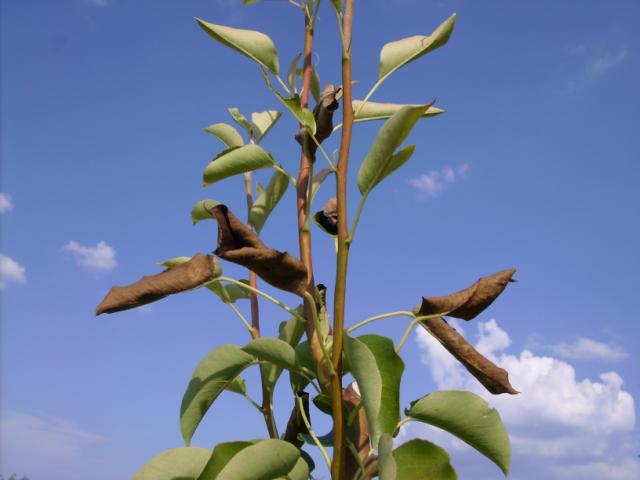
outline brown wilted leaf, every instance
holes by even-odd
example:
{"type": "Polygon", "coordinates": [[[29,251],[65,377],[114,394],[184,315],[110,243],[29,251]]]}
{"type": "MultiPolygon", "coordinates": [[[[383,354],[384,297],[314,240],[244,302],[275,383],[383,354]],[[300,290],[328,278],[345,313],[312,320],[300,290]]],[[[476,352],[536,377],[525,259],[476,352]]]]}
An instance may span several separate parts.
{"type": "Polygon", "coordinates": [[[317,212],[313,217],[315,222],[324,230],[331,235],[336,236],[337,234],[337,224],[338,220],[337,203],[336,197],[331,197],[326,203],[322,211],[317,212]]]}
{"type": "Polygon", "coordinates": [[[137,307],[160,300],[166,296],[196,288],[220,275],[221,270],[214,256],[198,253],[187,262],[179,264],[155,275],[141,277],[139,281],[127,286],[113,286],[96,310],[96,316],[105,313],[113,313],[137,307]]]}
{"type": "MultiPolygon", "coordinates": [[[[371,449],[370,444],[370,437],[366,414],[363,407],[359,409],[353,425],[353,437],[351,440],[358,455],[359,461],[355,457],[354,452],[350,451],[346,454],[345,465],[346,478],[353,478],[359,469],[359,463],[366,463],[371,449]]],[[[359,406],[361,402],[361,396],[354,387],[354,381],[341,391],[343,400],[348,412],[359,406]]]]}
{"type": "MultiPolygon", "coordinates": [[[[313,114],[316,122],[316,132],[315,136],[318,143],[321,143],[330,136],[333,130],[333,114],[339,106],[338,100],[341,93],[341,87],[336,87],[329,83],[324,89],[321,95],[320,100],[313,110],[313,114]]],[[[302,147],[306,155],[314,162],[316,154],[317,146],[304,127],[296,133],[295,138],[302,147]]]]}
{"type": "Polygon", "coordinates": [[[509,382],[507,371],[499,367],[481,354],[471,345],[452,327],[441,317],[425,319],[420,323],[461,363],[491,394],[500,394],[504,393],[515,394],[519,393],[513,388],[509,382]]]}
{"type": "Polygon", "coordinates": [[[496,273],[486,277],[480,278],[476,283],[465,289],[446,296],[435,296],[423,297],[422,305],[419,310],[419,315],[430,315],[441,314],[448,311],[445,315],[466,320],[471,320],[479,314],[491,304],[502,292],[509,282],[513,282],[512,277],[517,269],[508,269],[496,273]]]}
{"type": "Polygon", "coordinates": [[[263,243],[252,229],[243,223],[224,205],[220,204],[208,210],[218,222],[218,235],[217,248],[214,253],[225,260],[241,265],[254,272],[266,282],[276,287],[302,296],[305,290],[307,274],[306,269],[301,261],[285,252],[281,252],[268,247],[263,243]]]}

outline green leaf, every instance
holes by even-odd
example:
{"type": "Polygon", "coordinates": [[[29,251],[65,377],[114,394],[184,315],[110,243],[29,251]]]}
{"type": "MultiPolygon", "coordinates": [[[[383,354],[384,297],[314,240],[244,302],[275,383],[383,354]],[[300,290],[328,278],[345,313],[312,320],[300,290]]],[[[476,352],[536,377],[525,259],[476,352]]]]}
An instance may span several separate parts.
{"type": "Polygon", "coordinates": [[[333,6],[337,13],[341,14],[342,12],[343,4],[343,0],[331,0],[331,2],[333,6]]]}
{"type": "Polygon", "coordinates": [[[246,352],[260,360],[270,362],[280,367],[290,370],[298,370],[296,363],[296,358],[294,349],[286,342],[277,338],[267,337],[263,337],[252,340],[242,349],[246,352]]]}
{"type": "MultiPolygon", "coordinates": [[[[251,297],[251,293],[247,290],[235,284],[222,285],[222,282],[216,282],[207,286],[212,292],[219,296],[224,303],[234,303],[240,299],[247,299],[251,297]]],[[[239,281],[249,286],[249,280],[241,279],[239,281]]]]}
{"type": "Polygon", "coordinates": [[[361,394],[363,403],[369,426],[373,447],[377,448],[379,439],[383,433],[393,434],[400,417],[399,404],[399,393],[400,383],[405,364],[395,351],[393,341],[389,338],[377,335],[365,335],[357,338],[347,336],[345,340],[345,358],[348,362],[361,394]]]}
{"type": "MultiPolygon", "coordinates": [[[[293,348],[298,344],[304,332],[305,326],[303,321],[297,317],[293,316],[288,320],[281,323],[279,327],[279,339],[285,342],[293,348]]],[[[270,364],[265,366],[265,387],[271,392],[273,392],[274,387],[283,370],[279,365],[270,364]]],[[[302,313],[303,309],[300,305],[296,310],[298,313],[302,313]]]]}
{"type": "Polygon", "coordinates": [[[217,201],[212,199],[206,199],[198,202],[193,206],[191,211],[192,223],[194,225],[203,220],[214,219],[211,215],[208,210],[220,204],[221,203],[217,201]]]}
{"type": "MultiPolygon", "coordinates": [[[[355,123],[374,120],[388,119],[395,113],[404,107],[420,107],[420,105],[414,104],[406,104],[380,103],[367,101],[362,107],[363,103],[361,100],[353,100],[352,104],[354,112],[357,112],[357,116],[354,119],[355,123]]],[[[422,117],[428,117],[437,115],[443,113],[444,110],[432,105],[422,114],[422,117]]]]}
{"type": "Polygon", "coordinates": [[[332,170],[327,168],[328,169],[323,169],[313,176],[312,180],[311,191],[311,202],[314,199],[321,185],[325,180],[332,172],[332,170]]]}
{"type": "Polygon", "coordinates": [[[209,460],[211,453],[208,449],[196,447],[184,447],[168,450],[156,456],[152,459],[140,470],[134,475],[133,480],[196,480],[209,460]]]}
{"type": "Polygon", "coordinates": [[[321,92],[320,83],[320,79],[315,66],[312,66],[311,73],[311,79],[310,90],[313,97],[317,104],[320,100],[321,92]]]}
{"type": "Polygon", "coordinates": [[[287,75],[287,84],[291,92],[297,92],[297,78],[299,77],[298,72],[298,66],[299,62],[302,57],[303,53],[298,53],[293,59],[289,67],[287,75]]]}
{"type": "MultiPolygon", "coordinates": [[[[307,340],[298,344],[295,348],[296,358],[296,362],[299,367],[304,368],[312,372],[315,372],[315,365],[307,340]]],[[[294,371],[290,371],[290,381],[293,392],[298,392],[304,390],[306,386],[310,383],[309,379],[294,371]]]]}
{"type": "Polygon", "coordinates": [[[417,121],[430,105],[422,105],[417,107],[409,106],[403,107],[395,113],[383,124],[376,137],[373,144],[359,168],[357,179],[358,186],[362,195],[368,194],[378,183],[404,163],[410,156],[413,150],[404,149],[394,157],[394,152],[401,144],[410,132],[417,121]]]}
{"type": "Polygon", "coordinates": [[[289,185],[289,176],[279,171],[275,171],[272,175],[265,191],[261,186],[258,190],[258,195],[250,210],[249,220],[259,234],[261,232],[267,219],[282,197],[285,193],[289,185]]]}
{"type": "Polygon", "coordinates": [[[274,74],[279,74],[279,62],[275,46],[272,40],[266,35],[260,32],[249,30],[239,29],[221,25],[212,24],[198,18],[196,18],[197,22],[211,37],[229,47],[242,53],[270,71],[274,74]]]}
{"type": "Polygon", "coordinates": [[[216,158],[206,167],[203,177],[205,187],[225,178],[238,174],[252,171],[257,169],[275,166],[276,164],[272,156],[259,146],[250,144],[226,152],[216,158]]]}
{"type": "Polygon", "coordinates": [[[223,123],[218,123],[209,126],[203,130],[215,136],[227,146],[227,147],[232,148],[239,147],[245,144],[239,132],[235,128],[230,125],[223,123]]]}
{"type": "Polygon", "coordinates": [[[411,407],[405,411],[406,415],[420,421],[440,428],[456,436],[483,454],[491,460],[507,475],[509,470],[510,458],[510,447],[509,438],[505,427],[497,410],[489,407],[484,399],[470,392],[464,391],[439,391],[427,395],[411,403],[411,407]]]}
{"type": "MultiPolygon", "coordinates": [[[[236,447],[237,451],[225,463],[215,477],[211,476],[201,476],[199,480],[269,480],[284,477],[293,472],[299,471],[300,467],[297,464],[300,458],[300,452],[295,446],[282,440],[268,439],[256,442],[243,448],[236,447]]],[[[225,457],[233,450],[229,448],[225,457]]],[[[219,463],[224,462],[223,457],[219,463]]]]}
{"type": "Polygon", "coordinates": [[[268,76],[263,71],[263,77],[267,86],[282,103],[294,116],[302,126],[315,135],[316,131],[316,125],[315,118],[310,109],[300,107],[300,97],[298,94],[294,94],[292,98],[286,98],[279,93],[273,86],[270,81],[268,76]]]}
{"type": "Polygon", "coordinates": [[[397,480],[397,466],[392,453],[393,445],[393,438],[387,434],[383,434],[380,438],[378,446],[378,451],[379,479],[382,480],[397,480]]]}
{"type": "Polygon", "coordinates": [[[304,458],[300,457],[296,462],[293,468],[285,477],[281,477],[282,480],[309,480],[310,471],[310,467],[308,463],[304,458]]]}
{"type": "Polygon", "coordinates": [[[243,5],[250,5],[256,3],[257,3],[262,0],[243,0],[243,5]]]}
{"type": "Polygon", "coordinates": [[[425,440],[418,439],[414,439],[402,445],[393,451],[393,456],[396,463],[397,474],[396,480],[414,480],[418,479],[441,480],[457,480],[457,475],[450,463],[449,455],[446,451],[434,444],[425,440]]]}
{"type": "Polygon", "coordinates": [[[252,123],[241,113],[239,109],[235,107],[230,107],[232,108],[228,108],[228,111],[233,120],[245,130],[250,137],[255,137],[256,132],[252,123]]]}
{"type": "Polygon", "coordinates": [[[274,110],[266,110],[268,111],[257,112],[253,112],[251,116],[251,121],[254,132],[254,139],[258,144],[262,139],[275,124],[281,116],[281,112],[274,110]]]}
{"type": "Polygon", "coordinates": [[[188,262],[191,258],[192,257],[183,256],[179,257],[175,257],[164,261],[160,263],[160,265],[169,268],[173,267],[182,263],[184,263],[188,262]]]}
{"type": "Polygon", "coordinates": [[[202,480],[215,479],[231,459],[242,450],[256,443],[252,441],[234,441],[232,442],[226,442],[216,445],[207,463],[198,480],[202,480]]]}
{"type": "Polygon", "coordinates": [[[379,75],[379,82],[403,66],[438,48],[443,45],[446,44],[453,30],[456,16],[456,14],[453,14],[433,31],[430,36],[419,35],[413,36],[389,43],[383,46],[380,54],[379,75]]]}
{"type": "Polygon", "coordinates": [[[237,376],[227,387],[226,390],[235,393],[242,395],[246,394],[247,389],[245,380],[241,376],[237,376]]]}
{"type": "Polygon", "coordinates": [[[191,380],[182,400],[180,416],[180,422],[181,432],[186,444],[189,445],[195,430],[210,407],[220,394],[244,369],[255,362],[255,357],[245,352],[238,346],[230,344],[225,344],[211,351],[199,364],[193,374],[191,380]]]}

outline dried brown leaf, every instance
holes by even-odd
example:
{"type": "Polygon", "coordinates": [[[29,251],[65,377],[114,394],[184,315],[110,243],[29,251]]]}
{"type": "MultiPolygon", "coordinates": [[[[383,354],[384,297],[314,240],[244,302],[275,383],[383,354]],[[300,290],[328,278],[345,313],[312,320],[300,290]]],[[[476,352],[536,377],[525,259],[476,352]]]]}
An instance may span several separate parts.
{"type": "Polygon", "coordinates": [[[338,220],[337,201],[336,197],[331,197],[326,203],[322,211],[317,212],[313,217],[316,223],[329,234],[335,236],[337,235],[337,224],[338,220]]]}
{"type": "MultiPolygon", "coordinates": [[[[338,100],[341,95],[341,87],[336,87],[329,83],[323,90],[319,101],[313,111],[316,124],[316,132],[315,136],[318,143],[321,143],[330,136],[333,130],[333,115],[335,111],[339,106],[338,100]]],[[[296,133],[295,139],[299,142],[307,156],[313,161],[315,160],[315,154],[318,147],[309,134],[306,129],[302,128],[296,133]]]]}
{"type": "MultiPolygon", "coordinates": [[[[352,442],[360,460],[355,459],[354,452],[348,452],[345,461],[346,478],[353,478],[359,469],[359,463],[366,463],[371,449],[370,444],[370,438],[368,425],[366,415],[364,408],[360,408],[356,414],[353,427],[354,427],[352,442]]],[[[343,389],[342,394],[343,402],[347,407],[347,411],[351,412],[361,404],[361,396],[355,388],[354,389],[354,382],[343,389]]]]}
{"type": "Polygon", "coordinates": [[[419,315],[430,315],[441,314],[448,311],[445,315],[466,320],[471,320],[479,314],[491,304],[502,292],[509,282],[514,282],[512,278],[516,270],[514,269],[508,269],[496,273],[486,277],[480,278],[476,283],[465,289],[446,296],[435,296],[423,297],[422,305],[419,310],[419,315]]]}
{"type": "Polygon", "coordinates": [[[504,393],[515,394],[519,393],[510,384],[507,371],[499,367],[481,354],[471,345],[452,327],[442,317],[437,317],[424,320],[421,322],[422,326],[428,330],[489,392],[493,394],[500,394],[504,393]]]}
{"type": "Polygon", "coordinates": [[[166,296],[196,288],[220,275],[221,270],[214,256],[198,253],[187,262],[179,264],[155,275],[141,277],[139,281],[127,286],[113,286],[96,309],[96,316],[105,313],[112,313],[137,307],[160,300],[166,296]]]}
{"type": "Polygon", "coordinates": [[[225,260],[241,265],[254,272],[266,282],[276,287],[302,296],[305,290],[307,274],[306,269],[301,261],[285,252],[281,252],[268,247],[263,243],[252,229],[242,222],[224,205],[220,204],[208,210],[218,222],[218,235],[217,248],[214,253],[225,260]]]}

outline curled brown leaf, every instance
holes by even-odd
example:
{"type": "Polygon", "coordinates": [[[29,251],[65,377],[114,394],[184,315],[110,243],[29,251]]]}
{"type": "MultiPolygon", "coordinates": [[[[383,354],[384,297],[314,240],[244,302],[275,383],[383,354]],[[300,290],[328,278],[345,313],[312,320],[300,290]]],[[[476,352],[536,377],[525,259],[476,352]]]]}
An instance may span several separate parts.
{"type": "Polygon", "coordinates": [[[139,281],[127,286],[113,286],[96,309],[96,316],[105,313],[113,313],[137,307],[160,300],[166,296],[196,288],[210,281],[221,274],[221,270],[214,256],[198,253],[187,262],[176,265],[158,274],[142,277],[139,281]]]}
{"type": "Polygon", "coordinates": [[[441,317],[424,319],[420,324],[429,331],[469,372],[492,394],[500,394],[504,393],[515,394],[519,393],[510,384],[507,371],[499,367],[481,354],[471,345],[452,327],[441,317]]]}
{"type": "Polygon", "coordinates": [[[322,211],[317,212],[314,216],[314,220],[324,231],[333,236],[337,236],[337,225],[338,221],[337,202],[336,197],[331,197],[326,203],[322,211]]]}
{"type": "MultiPolygon", "coordinates": [[[[341,95],[341,87],[336,87],[329,83],[323,90],[319,100],[313,111],[316,124],[316,132],[315,137],[318,143],[321,143],[330,136],[333,130],[333,114],[339,106],[338,100],[341,95]]],[[[315,154],[318,147],[309,134],[306,129],[302,128],[296,133],[295,138],[302,147],[306,155],[313,161],[315,160],[315,154]]]]}
{"type": "Polygon", "coordinates": [[[429,315],[442,314],[446,312],[446,316],[449,316],[466,320],[471,320],[479,314],[491,304],[502,292],[509,282],[514,282],[512,278],[516,270],[514,269],[507,269],[479,279],[476,283],[465,289],[446,296],[435,296],[423,297],[422,303],[419,310],[419,315],[429,315]]]}
{"type": "Polygon", "coordinates": [[[218,233],[217,248],[214,253],[225,260],[241,265],[254,272],[266,282],[278,288],[303,296],[305,290],[307,274],[306,269],[301,261],[285,252],[281,252],[268,247],[263,243],[252,229],[243,223],[225,206],[225,205],[221,204],[208,210],[218,223],[218,233]]]}
{"type": "MultiPolygon", "coordinates": [[[[369,430],[364,408],[360,408],[357,412],[353,424],[353,437],[351,440],[359,458],[355,459],[355,452],[349,452],[345,460],[345,464],[346,478],[354,478],[356,473],[359,469],[359,464],[366,464],[371,450],[369,430]]],[[[354,386],[355,382],[353,382],[342,390],[342,395],[343,401],[347,408],[347,412],[353,412],[355,408],[359,408],[361,401],[361,396],[354,386]]]]}

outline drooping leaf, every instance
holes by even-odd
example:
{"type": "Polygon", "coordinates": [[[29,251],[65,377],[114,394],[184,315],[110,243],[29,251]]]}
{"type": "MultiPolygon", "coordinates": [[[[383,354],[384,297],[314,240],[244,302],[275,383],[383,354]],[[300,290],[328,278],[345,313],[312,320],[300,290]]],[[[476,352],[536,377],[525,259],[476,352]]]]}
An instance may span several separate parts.
{"type": "Polygon", "coordinates": [[[237,376],[234,380],[231,381],[225,390],[242,395],[246,394],[247,389],[245,380],[241,376],[237,376]]]}
{"type": "Polygon", "coordinates": [[[315,214],[313,217],[314,222],[323,230],[331,236],[336,236],[338,232],[338,226],[337,201],[336,197],[331,197],[326,203],[323,209],[315,214]]]}
{"type": "Polygon", "coordinates": [[[216,477],[202,478],[198,480],[269,480],[284,477],[299,468],[296,464],[300,458],[300,452],[295,446],[282,440],[272,439],[258,441],[240,450],[228,460],[216,477]]]}
{"type": "Polygon", "coordinates": [[[327,169],[323,169],[313,176],[312,180],[311,189],[311,201],[313,201],[320,187],[327,177],[332,173],[331,169],[325,168],[327,169]]]}
{"type": "Polygon", "coordinates": [[[191,212],[192,224],[194,225],[203,220],[213,219],[209,211],[210,209],[219,204],[219,202],[215,200],[211,199],[206,199],[198,202],[193,206],[191,212]]]}
{"type": "MultiPolygon", "coordinates": [[[[285,342],[293,348],[298,344],[304,332],[305,326],[304,322],[300,318],[293,316],[288,320],[281,323],[279,327],[279,339],[285,342]]],[[[276,383],[282,372],[282,368],[277,365],[270,364],[265,368],[265,385],[267,389],[272,392],[276,383]]],[[[301,315],[304,309],[300,306],[295,310],[301,315]]]]}
{"type": "Polygon", "coordinates": [[[215,480],[222,470],[233,457],[242,450],[256,443],[252,441],[233,441],[231,442],[225,442],[216,445],[207,463],[198,480],[215,480]]]}
{"type": "Polygon", "coordinates": [[[212,280],[221,274],[221,269],[213,256],[198,253],[186,263],[178,264],[158,274],[143,277],[138,281],[128,286],[113,286],[96,309],[96,316],[105,313],[113,313],[137,307],[154,302],[170,295],[194,289],[212,280]]]}
{"type": "Polygon", "coordinates": [[[218,123],[209,126],[203,130],[217,137],[221,141],[229,148],[235,148],[244,145],[244,142],[241,136],[235,128],[230,125],[223,123],[218,123]]]}
{"type": "Polygon", "coordinates": [[[267,86],[281,102],[294,116],[302,126],[313,134],[316,132],[316,122],[313,113],[308,109],[301,106],[300,96],[298,94],[294,94],[291,98],[286,98],[277,91],[273,86],[267,75],[263,73],[263,77],[267,86]]]}
{"type": "Polygon", "coordinates": [[[289,177],[285,174],[279,171],[274,171],[266,188],[258,190],[258,195],[251,208],[249,218],[250,222],[258,233],[260,233],[271,213],[285,193],[289,185],[289,177]]]}
{"type": "Polygon", "coordinates": [[[406,415],[420,421],[440,428],[456,436],[486,456],[500,467],[504,474],[508,474],[510,459],[510,447],[509,438],[505,427],[497,410],[489,407],[484,399],[470,392],[464,391],[437,391],[412,402],[410,408],[405,411],[406,415]]]}
{"type": "Polygon", "coordinates": [[[329,83],[323,90],[319,100],[313,111],[313,115],[315,124],[314,139],[309,134],[308,129],[302,128],[296,133],[295,138],[302,147],[306,155],[313,161],[315,161],[315,155],[318,148],[317,144],[320,144],[330,136],[333,131],[333,116],[339,105],[338,101],[342,93],[341,87],[336,87],[329,83]]]}
{"type": "Polygon", "coordinates": [[[297,78],[299,77],[298,72],[298,66],[299,62],[302,57],[303,53],[298,53],[293,59],[290,64],[287,75],[287,85],[291,92],[297,93],[297,78]]]}
{"type": "Polygon", "coordinates": [[[255,142],[259,143],[268,132],[276,123],[282,114],[281,112],[274,110],[266,110],[268,111],[257,112],[253,112],[251,116],[251,121],[254,132],[255,142]]]}
{"type": "MultiPolygon", "coordinates": [[[[353,100],[352,104],[354,112],[357,113],[354,119],[354,123],[375,120],[388,119],[395,113],[404,107],[418,107],[421,105],[413,104],[380,103],[368,101],[363,105],[362,100],[353,100]]],[[[443,113],[444,110],[432,105],[422,114],[422,117],[428,117],[437,115],[443,113]]]]}
{"type": "MultiPolygon", "coordinates": [[[[214,293],[219,296],[222,301],[226,303],[234,303],[240,299],[247,299],[251,297],[251,292],[235,284],[222,285],[219,281],[208,285],[208,288],[214,293]]],[[[240,282],[248,285],[250,284],[249,280],[241,279],[240,282]]]]}
{"type": "Polygon", "coordinates": [[[415,480],[419,479],[440,480],[457,480],[457,475],[450,463],[450,459],[448,453],[444,450],[436,445],[428,441],[419,439],[414,439],[400,446],[393,451],[393,455],[396,465],[397,474],[396,475],[396,480],[415,480]]]}
{"type": "Polygon", "coordinates": [[[418,35],[406,38],[386,44],[381,51],[380,55],[379,76],[378,74],[379,81],[397,70],[403,66],[438,48],[447,42],[453,30],[456,16],[457,15],[453,14],[433,31],[429,36],[418,35]]]}
{"type": "Polygon", "coordinates": [[[383,434],[380,438],[378,446],[378,457],[379,479],[382,480],[396,480],[397,476],[397,468],[395,459],[392,453],[393,445],[393,438],[387,434],[383,434]]]}
{"type": "Polygon", "coordinates": [[[211,351],[198,365],[184,394],[181,405],[180,422],[181,432],[186,444],[189,445],[195,430],[210,407],[220,394],[243,370],[256,361],[253,356],[245,352],[238,346],[230,344],[225,344],[211,351]]]}
{"type": "Polygon", "coordinates": [[[468,288],[446,296],[433,296],[423,297],[422,305],[419,310],[419,315],[423,315],[446,314],[444,315],[466,320],[470,320],[474,318],[488,307],[503,291],[509,283],[514,281],[512,277],[515,273],[517,269],[507,269],[481,278],[468,288]]]}
{"type": "Polygon", "coordinates": [[[505,393],[514,394],[519,393],[510,385],[507,371],[499,367],[481,354],[471,345],[453,328],[441,317],[424,319],[420,324],[429,332],[479,381],[490,393],[497,394],[505,393]]]}
{"type": "Polygon", "coordinates": [[[278,288],[303,296],[306,287],[307,275],[306,269],[301,261],[286,253],[267,247],[259,238],[252,229],[238,220],[226,206],[221,204],[213,208],[211,212],[218,222],[218,245],[214,253],[224,259],[243,266],[253,271],[266,282],[278,288]]]}
{"type": "Polygon", "coordinates": [[[295,359],[295,350],[286,342],[277,338],[267,337],[261,337],[253,340],[243,347],[243,350],[257,358],[258,360],[270,362],[282,368],[290,370],[298,370],[295,359]]]}
{"type": "Polygon", "coordinates": [[[311,66],[311,79],[310,90],[313,97],[316,102],[320,102],[321,97],[320,86],[320,79],[315,66],[311,66]]]}
{"type": "Polygon", "coordinates": [[[156,456],[152,459],[134,475],[133,480],[197,480],[208,461],[211,454],[210,450],[204,448],[194,447],[182,447],[168,450],[156,456]]]}
{"type": "Polygon", "coordinates": [[[423,105],[416,107],[408,106],[402,108],[395,113],[383,124],[376,137],[373,144],[359,168],[357,179],[358,186],[362,195],[366,195],[382,180],[405,162],[410,155],[409,150],[405,149],[400,152],[394,158],[394,153],[407,136],[417,121],[429,107],[429,105],[423,105]]]}
{"type": "Polygon", "coordinates": [[[272,156],[258,145],[249,144],[228,151],[217,157],[209,163],[204,172],[203,177],[204,185],[208,186],[220,180],[234,175],[251,171],[262,168],[273,167],[276,163],[272,156]]]}
{"type": "Polygon", "coordinates": [[[395,351],[392,339],[377,335],[365,335],[355,338],[347,336],[345,340],[345,357],[348,361],[351,368],[352,374],[358,384],[368,422],[373,447],[377,448],[379,438],[384,433],[392,434],[400,418],[399,403],[399,390],[401,378],[404,368],[404,363],[395,351]]]}
{"type": "Polygon", "coordinates": [[[279,71],[279,62],[275,46],[272,40],[266,35],[260,32],[251,30],[239,29],[226,26],[213,24],[200,19],[196,18],[199,24],[211,37],[229,47],[242,53],[273,73],[278,75],[279,71]]]}

